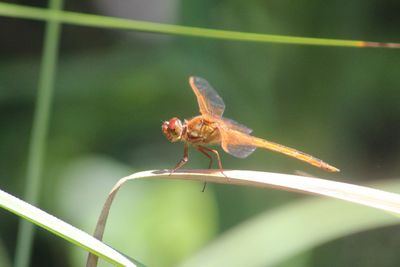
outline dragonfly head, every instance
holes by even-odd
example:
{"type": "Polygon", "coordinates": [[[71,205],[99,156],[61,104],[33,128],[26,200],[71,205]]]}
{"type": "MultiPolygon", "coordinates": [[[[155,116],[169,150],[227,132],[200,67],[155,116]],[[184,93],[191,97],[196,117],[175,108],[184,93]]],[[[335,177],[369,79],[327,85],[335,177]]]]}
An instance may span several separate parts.
{"type": "Polygon", "coordinates": [[[162,125],[162,131],[163,133],[170,142],[176,142],[181,140],[182,136],[183,128],[181,120],[177,119],[179,118],[173,117],[175,118],[172,118],[168,121],[164,121],[162,125]]]}

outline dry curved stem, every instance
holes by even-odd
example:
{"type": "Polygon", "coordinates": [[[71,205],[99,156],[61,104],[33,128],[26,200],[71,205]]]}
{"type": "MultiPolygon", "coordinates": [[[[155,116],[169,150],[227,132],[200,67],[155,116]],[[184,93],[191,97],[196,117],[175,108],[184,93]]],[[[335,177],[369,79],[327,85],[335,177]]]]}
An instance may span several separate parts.
{"type": "MultiPolygon", "coordinates": [[[[129,176],[124,177],[119,180],[110,192],[106,200],[101,213],[93,236],[101,241],[103,236],[107,219],[111,205],[117,193],[124,183],[130,180],[148,178],[162,178],[171,179],[194,180],[204,182],[210,182],[234,185],[251,186],[265,188],[274,188],[289,191],[294,191],[331,197],[379,209],[400,215],[400,195],[368,187],[333,181],[320,178],[316,178],[293,175],[255,171],[235,170],[223,170],[226,177],[221,174],[219,170],[179,170],[170,175],[170,170],[153,170],[135,173],[129,176]]],[[[86,267],[92,267],[97,266],[97,255],[89,254],[86,267]]]]}

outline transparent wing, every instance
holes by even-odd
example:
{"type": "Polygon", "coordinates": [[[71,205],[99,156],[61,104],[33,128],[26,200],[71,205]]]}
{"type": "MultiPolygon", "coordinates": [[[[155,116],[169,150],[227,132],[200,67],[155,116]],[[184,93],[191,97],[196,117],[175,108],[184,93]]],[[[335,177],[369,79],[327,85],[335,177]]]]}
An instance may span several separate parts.
{"type": "Polygon", "coordinates": [[[227,127],[237,131],[242,132],[248,134],[250,134],[252,131],[253,130],[233,120],[225,118],[221,118],[221,120],[227,127]]]}
{"type": "Polygon", "coordinates": [[[198,103],[201,115],[212,115],[216,117],[221,117],[225,109],[225,105],[222,99],[218,94],[205,79],[198,77],[193,76],[189,78],[189,82],[197,98],[198,103]]]}
{"type": "Polygon", "coordinates": [[[241,158],[245,158],[255,151],[257,147],[252,144],[252,137],[245,133],[231,128],[227,128],[226,126],[219,127],[221,138],[221,145],[224,151],[236,157],[241,158]]]}

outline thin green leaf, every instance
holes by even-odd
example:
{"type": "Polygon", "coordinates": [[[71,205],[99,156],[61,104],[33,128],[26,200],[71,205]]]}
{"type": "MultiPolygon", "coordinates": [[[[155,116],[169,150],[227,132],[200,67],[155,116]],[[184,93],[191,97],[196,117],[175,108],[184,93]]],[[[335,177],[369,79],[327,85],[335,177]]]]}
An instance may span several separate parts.
{"type": "Polygon", "coordinates": [[[5,192],[0,189],[0,207],[1,207],[55,234],[66,240],[91,252],[117,266],[137,266],[124,256],[110,247],[86,233],[59,219],[5,192]]]}
{"type": "Polygon", "coordinates": [[[0,266],[5,267],[11,267],[11,261],[7,253],[7,252],[6,248],[2,242],[1,238],[0,240],[0,266]]]}
{"type": "Polygon", "coordinates": [[[299,37],[279,35],[262,34],[220,30],[165,24],[103,16],[78,13],[74,12],[46,10],[42,8],[30,7],[6,3],[0,3],[0,15],[12,17],[39,20],[56,21],[69,24],[84,26],[107,28],[122,29],[165,34],[218,39],[241,41],[271,43],[293,44],[326,46],[363,47],[400,48],[400,43],[395,43],[368,42],[366,41],[317,38],[299,37]]]}
{"type": "MultiPolygon", "coordinates": [[[[32,204],[37,204],[40,193],[42,172],[45,152],[44,154],[49,124],[49,119],[51,112],[51,107],[54,84],[55,72],[57,64],[57,59],[60,35],[60,23],[56,21],[47,21],[46,28],[42,60],[38,88],[38,94],[36,103],[29,149],[26,178],[25,195],[25,199],[32,204]]],[[[17,245],[15,257],[15,267],[25,267],[29,266],[30,256],[31,255],[34,232],[34,227],[25,220],[21,220],[19,226],[17,240],[17,245]]],[[[63,0],[51,0],[49,3],[50,10],[55,11],[60,10],[63,4],[63,0]]]]}

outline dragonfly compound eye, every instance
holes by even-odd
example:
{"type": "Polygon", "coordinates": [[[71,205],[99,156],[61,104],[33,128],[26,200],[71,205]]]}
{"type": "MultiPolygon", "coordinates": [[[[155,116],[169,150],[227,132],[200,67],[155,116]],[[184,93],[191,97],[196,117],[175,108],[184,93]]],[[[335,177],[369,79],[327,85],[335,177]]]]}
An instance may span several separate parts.
{"type": "Polygon", "coordinates": [[[169,128],[173,130],[179,130],[182,126],[181,122],[178,118],[174,117],[173,119],[172,117],[169,121],[169,128]]]}
{"type": "Polygon", "coordinates": [[[166,137],[170,142],[175,142],[180,140],[182,131],[182,125],[181,121],[177,118],[173,118],[168,121],[165,121],[162,125],[162,131],[166,137]]]}

